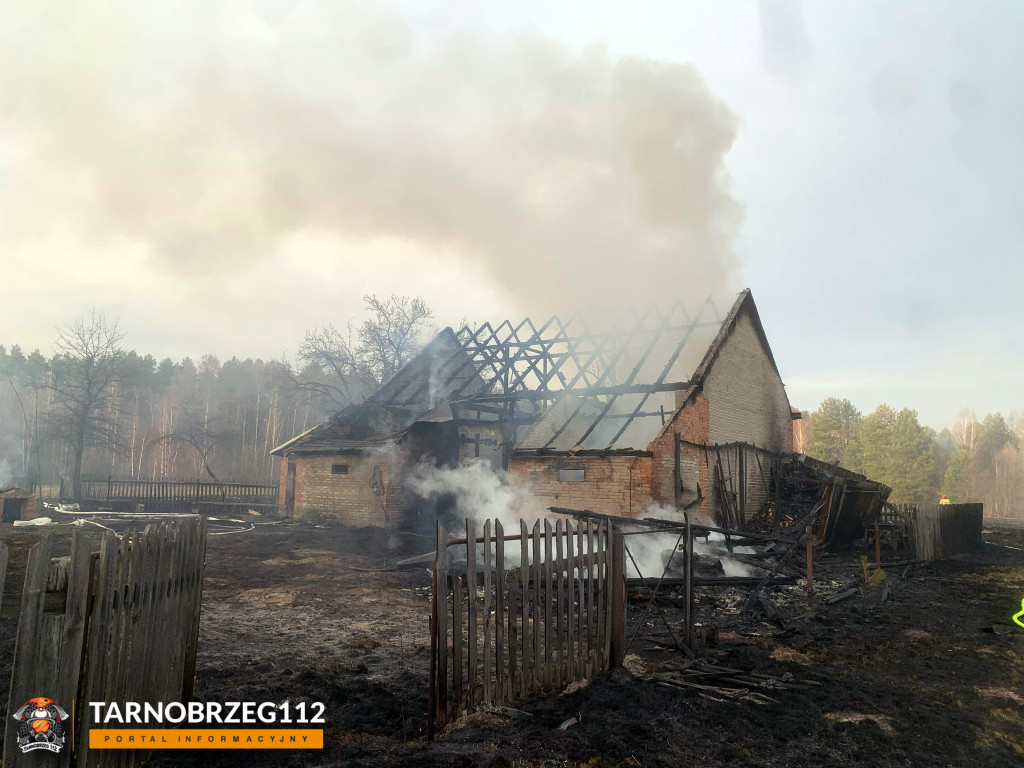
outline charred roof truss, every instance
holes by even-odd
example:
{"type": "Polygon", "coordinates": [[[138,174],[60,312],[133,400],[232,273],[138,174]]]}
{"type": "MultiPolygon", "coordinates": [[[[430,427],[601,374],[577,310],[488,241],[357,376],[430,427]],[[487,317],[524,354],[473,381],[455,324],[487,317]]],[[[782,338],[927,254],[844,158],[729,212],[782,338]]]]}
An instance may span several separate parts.
{"type": "Polygon", "coordinates": [[[664,311],[653,306],[640,313],[630,308],[619,320],[593,332],[578,314],[564,321],[556,314],[538,325],[529,316],[516,324],[506,320],[495,326],[487,322],[475,328],[464,326],[456,333],[458,348],[445,350],[442,358],[437,359],[428,378],[420,371],[394,389],[387,406],[407,407],[422,401],[431,390],[459,410],[487,414],[520,423],[539,417],[553,403],[571,395],[576,403],[540,449],[556,450],[567,430],[577,434],[572,445],[584,445],[607,419],[617,424],[606,444],[610,448],[626,434],[635,419],[664,415],[664,410],[645,410],[652,394],[688,388],[687,381],[668,381],[684,350],[700,328],[719,329],[723,320],[710,296],[692,316],[680,301],[664,311]],[[578,430],[582,416],[588,423],[578,430]]]}

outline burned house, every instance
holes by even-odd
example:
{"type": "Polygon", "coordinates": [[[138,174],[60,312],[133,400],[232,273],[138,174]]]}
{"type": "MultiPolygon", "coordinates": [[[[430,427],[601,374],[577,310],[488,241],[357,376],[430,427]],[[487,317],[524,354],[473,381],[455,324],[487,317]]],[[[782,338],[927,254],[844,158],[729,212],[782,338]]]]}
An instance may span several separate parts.
{"type": "Polygon", "coordinates": [[[678,304],[665,313],[654,308],[606,328],[590,330],[579,317],[564,323],[557,315],[539,326],[530,320],[443,331],[365,403],[351,406],[272,451],[281,461],[279,504],[281,512],[303,518],[322,518],[358,526],[415,527],[430,525],[437,512],[408,488],[407,477],[417,466],[453,467],[468,461],[485,461],[545,506],[571,507],[634,517],[648,513],[653,505],[679,503],[718,517],[726,510],[755,509],[771,493],[769,483],[750,480],[765,475],[768,453],[791,450],[793,412],[750,291],[744,290],[723,318],[709,298],[694,314],[678,304]],[[733,466],[729,448],[742,447],[733,466]],[[742,459],[748,449],[756,452],[749,462],[742,459]]]}

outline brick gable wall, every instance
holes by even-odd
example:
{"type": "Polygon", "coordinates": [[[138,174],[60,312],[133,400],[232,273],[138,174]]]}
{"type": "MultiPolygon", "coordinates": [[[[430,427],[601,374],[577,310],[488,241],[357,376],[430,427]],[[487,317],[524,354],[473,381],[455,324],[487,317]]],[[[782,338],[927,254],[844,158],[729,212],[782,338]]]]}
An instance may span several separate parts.
{"type": "Polygon", "coordinates": [[[746,311],[739,315],[732,331],[721,347],[716,358],[703,383],[703,394],[708,398],[710,410],[709,427],[709,442],[715,444],[746,442],[762,448],[779,451],[787,451],[791,437],[791,408],[782,382],[765,351],[752,320],[746,311]]]}

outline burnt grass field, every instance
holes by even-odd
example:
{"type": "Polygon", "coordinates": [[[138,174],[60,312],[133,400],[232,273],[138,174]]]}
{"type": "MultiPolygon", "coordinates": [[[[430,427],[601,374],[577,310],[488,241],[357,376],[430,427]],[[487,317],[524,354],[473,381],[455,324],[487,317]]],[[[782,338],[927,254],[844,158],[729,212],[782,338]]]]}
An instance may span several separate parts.
{"type": "MultiPolygon", "coordinates": [[[[196,694],[207,700],[318,700],[327,704],[324,751],[219,751],[154,753],[154,765],[273,766],[872,766],[1024,766],[1024,631],[1010,622],[1024,595],[1024,551],[1018,538],[989,534],[981,552],[932,565],[892,569],[892,593],[881,607],[856,599],[808,612],[780,596],[782,612],[792,614],[785,630],[764,622],[723,620],[718,644],[708,651],[714,663],[820,685],[774,693],[777,705],[709,701],[690,691],[657,686],[622,668],[572,693],[551,695],[519,705],[522,712],[478,713],[464,718],[432,742],[426,739],[430,573],[425,569],[385,572],[370,570],[426,548],[426,541],[369,531],[284,523],[209,539],[196,694]],[[575,715],[581,722],[563,731],[556,726],[575,715]]],[[[651,660],[631,657],[627,666],[639,675],[657,669],[651,660]]],[[[720,594],[702,597],[698,613],[705,615],[710,601],[727,602],[720,594]]]]}

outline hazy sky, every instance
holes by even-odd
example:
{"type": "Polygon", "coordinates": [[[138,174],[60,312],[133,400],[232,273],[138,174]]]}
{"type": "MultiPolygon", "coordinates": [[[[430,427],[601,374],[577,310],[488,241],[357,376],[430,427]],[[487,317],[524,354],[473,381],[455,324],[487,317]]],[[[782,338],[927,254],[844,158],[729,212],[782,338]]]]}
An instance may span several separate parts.
{"type": "Polygon", "coordinates": [[[557,311],[570,304],[612,311],[621,299],[720,296],[751,286],[793,403],[808,410],[828,395],[848,396],[864,410],[882,401],[918,409],[924,422],[941,428],[964,406],[983,412],[1024,409],[1024,314],[1020,307],[1024,270],[1018,251],[1024,222],[1024,90],[1018,82],[1024,59],[1018,37],[1024,6],[1011,2],[562,2],[470,3],[82,2],[4,4],[0,19],[0,342],[49,350],[54,327],[93,306],[122,319],[131,347],[157,355],[292,356],[306,328],[359,315],[363,293],[421,294],[444,323],[557,311]]]}

